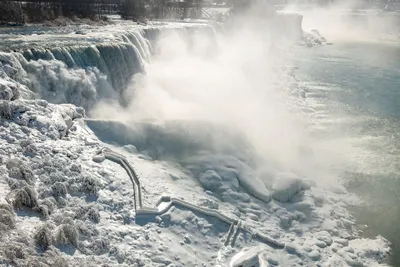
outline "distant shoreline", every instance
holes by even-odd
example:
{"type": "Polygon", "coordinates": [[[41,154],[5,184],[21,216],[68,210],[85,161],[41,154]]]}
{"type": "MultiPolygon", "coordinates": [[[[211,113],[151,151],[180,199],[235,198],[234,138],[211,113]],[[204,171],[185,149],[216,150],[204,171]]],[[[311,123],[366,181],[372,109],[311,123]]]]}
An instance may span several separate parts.
{"type": "Polygon", "coordinates": [[[52,27],[68,26],[73,25],[97,25],[102,26],[106,25],[113,24],[112,20],[108,19],[107,17],[103,18],[98,18],[94,19],[90,18],[83,18],[71,17],[73,18],[65,17],[59,17],[53,20],[46,20],[42,22],[29,22],[25,23],[11,22],[0,22],[0,27],[21,27],[33,25],[36,25],[52,27]]]}

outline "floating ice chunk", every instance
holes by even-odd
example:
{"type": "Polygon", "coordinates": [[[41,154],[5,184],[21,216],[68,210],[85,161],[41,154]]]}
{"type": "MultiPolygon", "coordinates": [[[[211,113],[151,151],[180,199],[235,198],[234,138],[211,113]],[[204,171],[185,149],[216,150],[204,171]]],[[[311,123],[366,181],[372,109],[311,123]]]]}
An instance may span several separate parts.
{"type": "Polygon", "coordinates": [[[300,178],[294,174],[288,173],[283,173],[285,174],[280,174],[276,179],[273,185],[273,191],[272,195],[275,200],[283,202],[287,202],[291,201],[293,197],[305,190],[309,189],[310,185],[300,178]]]}

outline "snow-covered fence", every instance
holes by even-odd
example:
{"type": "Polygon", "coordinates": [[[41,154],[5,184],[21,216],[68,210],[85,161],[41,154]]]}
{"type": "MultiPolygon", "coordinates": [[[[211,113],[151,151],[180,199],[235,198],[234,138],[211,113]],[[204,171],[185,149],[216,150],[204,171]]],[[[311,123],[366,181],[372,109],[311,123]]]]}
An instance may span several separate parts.
{"type": "Polygon", "coordinates": [[[121,165],[126,171],[132,183],[133,189],[134,199],[135,209],[136,213],[139,207],[140,210],[142,207],[142,200],[140,183],[137,174],[129,163],[123,156],[118,154],[119,153],[114,152],[107,148],[103,148],[101,151],[106,159],[117,163],[121,165]]]}
{"type": "MultiPolygon", "coordinates": [[[[162,196],[156,203],[156,208],[143,207],[140,183],[137,173],[129,162],[121,155],[107,148],[103,148],[99,154],[103,154],[104,158],[119,164],[125,169],[133,185],[134,198],[136,217],[141,216],[158,216],[167,212],[173,206],[180,206],[192,211],[208,216],[216,218],[230,225],[225,243],[225,247],[230,243],[233,247],[240,232],[246,232],[251,234],[253,238],[270,246],[279,249],[284,249],[285,244],[271,238],[256,231],[254,231],[243,224],[240,220],[229,217],[215,210],[205,208],[195,205],[183,200],[169,196],[162,196]]],[[[95,156],[99,158],[99,155],[95,156]]]]}

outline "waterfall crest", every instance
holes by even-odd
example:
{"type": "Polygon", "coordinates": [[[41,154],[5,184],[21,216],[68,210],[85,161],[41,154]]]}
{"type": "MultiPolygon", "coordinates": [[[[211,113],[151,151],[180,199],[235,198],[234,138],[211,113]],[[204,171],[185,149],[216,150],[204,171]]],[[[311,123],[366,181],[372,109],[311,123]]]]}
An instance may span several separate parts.
{"type": "Polygon", "coordinates": [[[198,24],[198,26],[158,27],[138,28],[121,33],[116,33],[118,42],[107,42],[95,44],[46,47],[25,49],[21,51],[7,52],[0,52],[0,77],[5,82],[2,82],[1,99],[10,99],[14,96],[6,92],[11,92],[10,86],[21,92],[20,97],[27,98],[41,98],[53,103],[71,103],[89,110],[101,99],[108,99],[122,102],[125,94],[135,74],[146,73],[146,64],[150,63],[158,39],[161,35],[172,31],[176,31],[181,34],[188,35],[187,27],[193,30],[206,30],[210,32],[211,26],[198,24]]]}

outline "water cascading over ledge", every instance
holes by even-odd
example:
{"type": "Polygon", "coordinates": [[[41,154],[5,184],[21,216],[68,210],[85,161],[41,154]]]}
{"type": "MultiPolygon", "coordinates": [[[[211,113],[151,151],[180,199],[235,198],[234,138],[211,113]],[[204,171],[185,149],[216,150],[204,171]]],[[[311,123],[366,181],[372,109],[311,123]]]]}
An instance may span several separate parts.
{"type": "Polygon", "coordinates": [[[151,58],[158,39],[161,35],[172,31],[177,32],[181,35],[189,38],[193,31],[203,31],[214,34],[212,27],[208,25],[198,24],[198,25],[166,27],[152,27],[131,30],[121,33],[116,33],[117,42],[106,41],[94,44],[69,45],[50,47],[35,47],[18,51],[0,53],[0,77],[4,80],[1,91],[2,99],[10,99],[18,97],[12,93],[18,91],[21,98],[41,98],[53,103],[70,103],[83,107],[88,110],[101,99],[114,99],[124,104],[124,96],[135,74],[144,73],[146,64],[151,62],[151,58]]]}
{"type": "MultiPolygon", "coordinates": [[[[209,50],[210,54],[218,50],[215,30],[211,25],[203,24],[176,24],[164,26],[150,26],[143,28],[120,30],[113,34],[115,41],[107,39],[103,40],[97,37],[97,41],[91,42],[92,36],[88,38],[78,35],[67,38],[63,37],[66,42],[58,44],[53,35],[49,41],[32,44],[29,48],[15,49],[15,44],[10,45],[13,41],[7,41],[5,47],[12,47],[14,52],[0,52],[0,76],[3,80],[1,92],[1,99],[14,99],[18,97],[15,92],[19,91],[19,97],[26,98],[41,98],[53,103],[70,103],[83,107],[88,111],[101,99],[115,100],[123,104],[126,99],[125,95],[134,75],[140,73],[145,73],[146,64],[150,63],[157,46],[157,42],[160,37],[173,31],[186,39],[189,46],[197,41],[192,38],[193,33],[201,32],[214,39],[209,50]],[[49,45],[56,41],[54,46],[49,45]]],[[[280,25],[279,34],[285,35],[291,39],[300,39],[302,34],[301,23],[302,17],[298,15],[284,14],[276,14],[273,25],[280,25]]]]}

